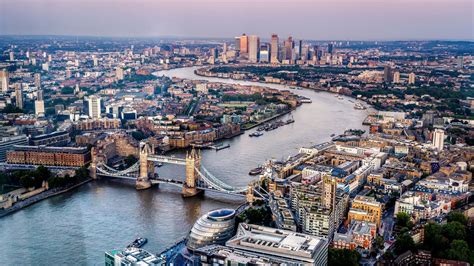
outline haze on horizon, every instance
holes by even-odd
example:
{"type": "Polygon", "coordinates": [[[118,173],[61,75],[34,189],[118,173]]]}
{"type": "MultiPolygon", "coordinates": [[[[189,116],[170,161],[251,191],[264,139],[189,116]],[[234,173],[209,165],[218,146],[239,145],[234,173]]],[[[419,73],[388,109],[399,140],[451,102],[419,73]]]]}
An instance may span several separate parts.
{"type": "Polygon", "coordinates": [[[0,0],[0,35],[59,35],[137,37],[157,37],[161,36],[229,38],[244,33],[258,35],[267,39],[271,33],[276,33],[283,37],[291,35],[297,38],[320,40],[369,40],[438,39],[473,40],[474,5],[472,0],[0,0]]]}

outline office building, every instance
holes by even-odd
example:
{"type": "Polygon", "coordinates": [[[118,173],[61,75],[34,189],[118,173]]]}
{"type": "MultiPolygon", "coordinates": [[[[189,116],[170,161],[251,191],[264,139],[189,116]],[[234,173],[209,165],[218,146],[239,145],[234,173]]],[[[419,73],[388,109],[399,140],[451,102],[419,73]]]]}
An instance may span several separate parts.
{"type": "Polygon", "coordinates": [[[415,84],[416,79],[415,72],[414,74],[413,72],[409,74],[408,77],[408,84],[415,84]]]}
{"type": "Polygon", "coordinates": [[[232,248],[258,254],[262,257],[275,258],[283,259],[293,261],[286,265],[327,265],[328,241],[326,238],[318,237],[286,230],[279,229],[249,224],[241,223],[238,227],[236,235],[226,242],[226,246],[232,248]]]}
{"type": "Polygon", "coordinates": [[[15,86],[15,91],[16,107],[23,109],[23,99],[22,84],[20,83],[16,83],[15,86]]]}
{"type": "Polygon", "coordinates": [[[344,249],[348,249],[353,250],[357,248],[368,250],[372,248],[372,244],[376,236],[377,227],[376,224],[363,221],[359,221],[355,220],[350,223],[349,228],[345,233],[336,233],[333,240],[332,244],[334,248],[344,249]]]}
{"type": "Polygon", "coordinates": [[[200,247],[215,244],[224,244],[227,240],[231,238],[234,232],[235,228],[235,210],[231,209],[220,209],[211,211],[204,215],[199,218],[195,223],[188,237],[187,246],[190,250],[194,250],[200,247]]]}
{"type": "Polygon", "coordinates": [[[138,265],[142,266],[155,265],[164,265],[164,261],[163,261],[151,253],[145,250],[137,248],[127,248],[124,250],[113,250],[105,253],[105,266],[119,266],[138,265]]]}
{"type": "Polygon", "coordinates": [[[243,55],[247,55],[248,53],[248,35],[247,37],[245,33],[240,37],[240,54],[243,55]]]}
{"type": "Polygon", "coordinates": [[[5,69],[4,69],[0,71],[0,92],[6,92],[8,91],[9,83],[9,75],[7,70],[5,69]]]}
{"type": "Polygon", "coordinates": [[[0,162],[5,162],[7,158],[6,155],[7,151],[13,148],[13,146],[18,145],[28,145],[28,139],[26,135],[21,135],[17,136],[7,137],[0,138],[0,162]]]}
{"type": "Polygon", "coordinates": [[[271,45],[270,49],[271,53],[270,59],[270,63],[274,64],[278,64],[279,62],[279,39],[277,34],[273,34],[271,38],[271,45]]]}
{"type": "Polygon", "coordinates": [[[439,151],[442,151],[444,146],[444,142],[445,134],[444,130],[439,128],[436,128],[434,131],[433,136],[433,140],[432,144],[434,148],[435,148],[439,151]]]}
{"type": "Polygon", "coordinates": [[[10,61],[14,61],[15,59],[14,53],[12,50],[9,54],[9,59],[10,61]]]}
{"type": "Polygon", "coordinates": [[[259,56],[260,40],[258,36],[254,35],[250,35],[248,38],[248,58],[250,63],[257,63],[258,61],[259,56]]]}
{"type": "Polygon", "coordinates": [[[42,66],[42,70],[45,71],[49,71],[49,64],[47,63],[43,63],[42,66]]]}
{"type": "Polygon", "coordinates": [[[283,58],[284,60],[288,60],[291,63],[293,59],[292,56],[293,54],[294,42],[291,36],[289,36],[287,40],[284,41],[283,58]]]}
{"type": "Polygon", "coordinates": [[[33,146],[42,146],[40,145],[49,146],[66,146],[71,140],[71,139],[68,132],[66,131],[56,131],[51,133],[34,136],[32,136],[29,140],[29,144],[33,146]]]}
{"type": "Polygon", "coordinates": [[[268,44],[263,44],[260,46],[259,61],[259,62],[264,63],[270,63],[270,56],[271,52],[270,49],[270,45],[268,44]]]}
{"type": "Polygon", "coordinates": [[[333,43],[329,43],[328,46],[328,53],[332,55],[335,51],[334,50],[334,44],[333,43]]]}
{"type": "Polygon", "coordinates": [[[101,116],[101,100],[100,96],[93,95],[88,97],[88,107],[89,117],[94,119],[102,117],[101,116]]]}
{"type": "Polygon", "coordinates": [[[234,38],[235,46],[235,50],[238,52],[240,52],[240,37],[236,37],[234,38]]]}

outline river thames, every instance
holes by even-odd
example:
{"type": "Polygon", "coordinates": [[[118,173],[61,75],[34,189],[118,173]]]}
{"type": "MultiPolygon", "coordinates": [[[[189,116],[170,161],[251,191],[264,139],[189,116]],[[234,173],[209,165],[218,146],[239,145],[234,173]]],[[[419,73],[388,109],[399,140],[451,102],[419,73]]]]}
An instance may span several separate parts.
{"type": "MultiPolygon", "coordinates": [[[[182,199],[180,190],[172,186],[163,185],[144,191],[136,191],[133,184],[110,180],[100,180],[91,182],[73,191],[45,200],[5,217],[0,218],[0,256],[3,265],[62,265],[66,264],[83,265],[104,265],[104,251],[116,248],[122,248],[139,236],[148,238],[149,242],[144,248],[153,253],[159,252],[181,238],[185,237],[197,218],[207,211],[222,207],[236,207],[243,202],[244,198],[212,193],[206,193],[203,197],[182,199]]],[[[300,147],[320,143],[331,139],[330,135],[343,133],[345,129],[365,129],[361,124],[367,114],[368,110],[354,110],[353,98],[337,99],[333,94],[303,89],[292,92],[312,99],[312,104],[304,104],[281,119],[294,118],[295,123],[283,126],[258,138],[252,138],[247,135],[256,129],[224,142],[230,144],[230,148],[218,151],[210,150],[202,150],[203,163],[208,170],[223,181],[233,186],[245,186],[253,177],[248,176],[248,171],[269,159],[282,159],[297,152],[300,147]]],[[[156,72],[157,75],[251,85],[260,85],[278,89],[289,89],[280,85],[212,78],[199,77],[194,74],[195,67],[156,72]]],[[[184,177],[184,169],[166,165],[158,169],[160,176],[177,176],[184,177]]],[[[183,152],[175,152],[175,156],[184,156],[183,152]]]]}

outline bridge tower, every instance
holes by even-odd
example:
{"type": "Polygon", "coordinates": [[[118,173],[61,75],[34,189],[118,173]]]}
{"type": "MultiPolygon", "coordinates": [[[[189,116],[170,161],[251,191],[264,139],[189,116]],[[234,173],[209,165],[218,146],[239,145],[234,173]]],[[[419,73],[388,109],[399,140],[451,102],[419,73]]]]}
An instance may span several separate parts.
{"type": "Polygon", "coordinates": [[[183,197],[191,197],[197,195],[203,191],[197,188],[197,183],[199,176],[197,169],[200,169],[201,163],[201,155],[200,151],[196,151],[193,147],[190,153],[186,153],[186,163],[185,167],[186,173],[186,179],[183,185],[182,193],[183,197]]]}
{"type": "Polygon", "coordinates": [[[97,153],[96,148],[93,147],[91,150],[91,163],[89,167],[89,174],[91,178],[96,179],[97,179],[97,153]]]}
{"type": "Polygon", "coordinates": [[[149,179],[149,169],[150,169],[148,160],[148,156],[150,152],[150,146],[145,142],[140,142],[139,149],[139,175],[136,182],[136,187],[139,191],[140,190],[146,189],[151,187],[151,183],[149,179]]]}

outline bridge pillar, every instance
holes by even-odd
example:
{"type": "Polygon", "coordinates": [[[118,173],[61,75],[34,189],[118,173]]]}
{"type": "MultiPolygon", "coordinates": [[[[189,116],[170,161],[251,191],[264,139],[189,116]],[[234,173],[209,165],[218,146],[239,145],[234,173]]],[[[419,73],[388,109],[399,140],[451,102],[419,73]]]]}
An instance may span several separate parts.
{"type": "Polygon", "coordinates": [[[246,199],[247,203],[248,203],[252,204],[255,200],[254,193],[254,186],[253,182],[249,184],[248,185],[246,195],[246,199]]]}
{"type": "Polygon", "coordinates": [[[149,179],[149,170],[150,168],[148,162],[148,155],[150,152],[150,146],[145,142],[140,142],[139,151],[139,175],[136,182],[136,187],[139,191],[140,190],[146,189],[151,187],[151,183],[149,179]]]}
{"type": "Polygon", "coordinates": [[[194,148],[190,152],[186,154],[186,177],[185,182],[182,189],[182,197],[190,197],[194,196],[203,192],[203,191],[197,188],[197,183],[199,176],[199,172],[195,169],[200,169],[201,161],[201,155],[200,151],[196,152],[194,148]]]}
{"type": "Polygon", "coordinates": [[[95,148],[93,147],[91,150],[91,163],[89,167],[89,174],[91,178],[96,179],[97,179],[97,153],[95,148]]]}

